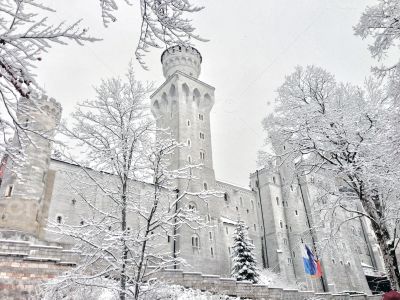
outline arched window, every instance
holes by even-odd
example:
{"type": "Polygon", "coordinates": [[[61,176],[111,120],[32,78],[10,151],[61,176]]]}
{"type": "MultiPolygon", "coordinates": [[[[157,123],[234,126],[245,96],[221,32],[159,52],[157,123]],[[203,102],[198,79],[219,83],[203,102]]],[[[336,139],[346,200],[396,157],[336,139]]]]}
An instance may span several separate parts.
{"type": "Polygon", "coordinates": [[[190,120],[187,120],[187,126],[190,126],[191,125],[190,120]]]}
{"type": "Polygon", "coordinates": [[[57,215],[56,217],[56,221],[59,225],[60,224],[63,222],[63,218],[62,215],[57,215]]]}
{"type": "Polygon", "coordinates": [[[211,257],[214,257],[214,252],[212,247],[211,246],[210,251],[211,257]]]}
{"type": "Polygon", "coordinates": [[[271,178],[273,179],[273,182],[275,185],[276,181],[275,177],[271,178]]]}
{"type": "Polygon", "coordinates": [[[191,140],[189,138],[187,141],[187,146],[190,147],[191,145],[191,140]]]}
{"type": "Polygon", "coordinates": [[[230,199],[230,197],[228,193],[226,191],[224,194],[224,199],[226,203],[229,203],[230,199]]]}
{"type": "Polygon", "coordinates": [[[190,155],[187,157],[188,163],[192,163],[192,160],[190,155]]]}
{"type": "Polygon", "coordinates": [[[208,186],[206,182],[203,183],[204,190],[208,190],[208,186]]]}
{"type": "Polygon", "coordinates": [[[199,105],[200,101],[200,97],[201,97],[200,93],[198,89],[194,89],[193,94],[193,102],[195,102],[197,106],[199,105]]]}
{"type": "Polygon", "coordinates": [[[185,97],[186,102],[188,102],[189,98],[189,88],[187,84],[185,82],[182,86],[183,93],[185,97]]]}
{"type": "Polygon", "coordinates": [[[280,222],[280,228],[283,228],[283,223],[281,219],[280,222]]]}
{"type": "Polygon", "coordinates": [[[197,207],[195,203],[194,202],[190,202],[188,205],[188,209],[194,211],[198,210],[197,209],[197,207]]]}
{"type": "Polygon", "coordinates": [[[176,89],[174,84],[172,84],[169,91],[169,95],[172,97],[175,97],[176,95],[176,89]]]}
{"type": "Polygon", "coordinates": [[[197,235],[193,235],[191,239],[192,245],[193,250],[195,251],[199,251],[200,247],[200,245],[199,236],[197,235]]]}
{"type": "Polygon", "coordinates": [[[276,197],[276,202],[279,207],[279,197],[276,197]]]}

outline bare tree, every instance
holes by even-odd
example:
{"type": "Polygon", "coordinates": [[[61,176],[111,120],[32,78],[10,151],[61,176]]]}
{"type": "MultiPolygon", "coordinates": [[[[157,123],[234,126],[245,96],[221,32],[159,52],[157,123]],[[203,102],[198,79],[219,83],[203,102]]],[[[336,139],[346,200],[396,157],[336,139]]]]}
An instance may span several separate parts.
{"type": "Polygon", "coordinates": [[[82,262],[68,274],[57,279],[49,291],[51,299],[56,299],[72,286],[99,286],[118,292],[121,300],[129,296],[136,300],[140,296],[142,283],[160,269],[176,264],[179,259],[175,257],[170,248],[172,239],[176,238],[175,229],[185,225],[196,229],[205,224],[205,218],[201,216],[187,204],[189,198],[198,197],[205,200],[206,193],[191,193],[184,190],[176,191],[177,180],[191,180],[186,176],[192,165],[182,170],[170,170],[169,160],[176,148],[181,146],[168,137],[168,133],[163,130],[154,128],[153,121],[148,115],[150,110],[144,103],[152,85],[144,85],[136,80],[130,67],[125,81],[115,78],[103,81],[100,87],[96,88],[97,99],[83,102],[73,116],[74,123],[72,127],[65,126],[64,133],[76,143],[81,151],[74,157],[73,153],[68,154],[69,159],[80,166],[80,173],[72,172],[70,186],[81,208],[81,223],[74,224],[66,220],[64,224],[52,224],[52,231],[67,237],[82,253],[82,262]],[[155,131],[166,138],[153,141],[155,131]]]}
{"type": "MultiPolygon", "coordinates": [[[[369,47],[372,56],[379,61],[381,61],[387,58],[388,53],[394,46],[398,45],[400,34],[400,2],[397,0],[378,0],[377,4],[366,8],[360,19],[359,23],[354,28],[355,34],[360,36],[364,39],[372,36],[373,42],[369,47]]],[[[400,66],[399,62],[397,62],[390,66],[384,66],[375,68],[373,69],[379,73],[384,74],[398,72],[400,66]]]]}
{"type": "MultiPolygon", "coordinates": [[[[0,151],[11,157],[13,151],[6,152],[14,147],[7,139],[15,133],[24,134],[27,130],[20,125],[16,115],[18,99],[22,97],[29,99],[32,92],[42,93],[44,92],[36,78],[34,70],[39,62],[43,59],[47,51],[55,44],[65,44],[69,41],[74,41],[81,45],[86,42],[91,42],[100,40],[89,36],[86,29],[80,27],[81,20],[70,24],[62,23],[55,25],[50,24],[45,14],[54,11],[36,0],[0,0],[0,99],[1,103],[0,128],[1,133],[0,151]]],[[[174,44],[184,44],[189,45],[193,39],[202,40],[199,36],[194,34],[194,28],[185,15],[199,11],[203,8],[194,6],[187,0],[141,0],[139,3],[142,17],[141,24],[141,32],[135,54],[141,65],[147,70],[144,59],[145,54],[152,47],[170,46],[174,44]]],[[[114,13],[118,8],[117,1],[113,0],[100,0],[103,22],[105,26],[116,19],[114,13]]]]}
{"type": "Polygon", "coordinates": [[[45,53],[55,44],[65,44],[69,41],[73,41],[79,44],[98,40],[89,36],[86,30],[80,27],[80,21],[69,24],[62,23],[55,25],[51,25],[43,13],[52,11],[49,7],[45,6],[34,0],[0,0],[0,112],[0,133],[1,137],[0,152],[5,153],[12,159],[15,142],[9,143],[8,139],[15,131],[17,136],[24,134],[28,138],[27,130],[31,134],[43,134],[28,129],[20,123],[17,117],[17,111],[24,108],[18,107],[19,98],[36,100],[38,94],[43,92],[36,78],[34,70],[38,62],[45,58],[45,53]]]}
{"type": "MultiPolygon", "coordinates": [[[[167,47],[178,44],[185,45],[191,45],[192,40],[207,41],[194,33],[195,29],[186,15],[201,11],[203,7],[194,6],[190,0],[139,0],[142,20],[141,21],[141,31],[138,43],[135,52],[136,58],[145,69],[147,69],[144,59],[144,55],[148,52],[151,47],[158,48],[167,47]]],[[[103,23],[106,27],[110,22],[116,22],[115,12],[118,8],[116,0],[101,0],[100,3],[102,10],[103,23]]],[[[127,0],[123,0],[129,4],[131,3],[127,0]]]]}
{"type": "Polygon", "coordinates": [[[318,67],[310,66],[304,69],[298,66],[294,73],[286,77],[284,84],[278,90],[277,102],[274,113],[264,120],[264,127],[275,142],[279,162],[291,162],[299,176],[307,175],[315,172],[332,182],[331,177],[335,179],[332,186],[326,185],[333,195],[338,193],[338,189],[344,186],[351,196],[336,197],[338,205],[342,210],[354,213],[356,218],[365,217],[369,219],[383,254],[387,273],[393,288],[399,288],[400,277],[395,250],[398,245],[396,228],[399,221],[399,191],[397,187],[399,164],[397,152],[390,140],[390,127],[393,118],[384,105],[386,96],[379,88],[379,83],[369,80],[365,89],[349,85],[337,83],[332,75],[318,67]],[[359,210],[357,203],[363,205],[359,210]]]}

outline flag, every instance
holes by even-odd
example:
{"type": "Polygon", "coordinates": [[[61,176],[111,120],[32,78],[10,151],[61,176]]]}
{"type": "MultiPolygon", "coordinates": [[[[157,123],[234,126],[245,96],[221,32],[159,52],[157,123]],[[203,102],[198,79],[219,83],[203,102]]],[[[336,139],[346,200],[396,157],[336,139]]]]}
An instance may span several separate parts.
{"type": "Polygon", "coordinates": [[[305,247],[306,248],[302,248],[302,252],[303,260],[304,267],[306,274],[312,275],[316,275],[317,273],[317,265],[315,261],[314,256],[312,252],[306,244],[305,247]]]}
{"type": "Polygon", "coordinates": [[[322,271],[321,264],[319,260],[315,260],[316,268],[316,273],[317,274],[313,275],[313,277],[318,278],[322,277],[322,271]]]}

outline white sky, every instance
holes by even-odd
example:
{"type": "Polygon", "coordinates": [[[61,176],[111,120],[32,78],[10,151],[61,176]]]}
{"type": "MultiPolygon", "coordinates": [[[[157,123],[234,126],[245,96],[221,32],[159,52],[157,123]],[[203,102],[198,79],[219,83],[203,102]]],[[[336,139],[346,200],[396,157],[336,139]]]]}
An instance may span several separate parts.
{"type": "MultiPolygon", "coordinates": [[[[271,110],[277,88],[283,83],[284,77],[292,72],[295,66],[313,64],[321,66],[335,75],[337,80],[361,84],[369,73],[370,67],[374,63],[367,49],[367,42],[353,35],[352,29],[367,5],[374,4],[372,0],[203,0],[193,1],[206,8],[192,17],[197,33],[211,41],[207,43],[196,43],[196,47],[203,55],[202,72],[199,79],[216,87],[216,99],[211,118],[214,167],[217,179],[247,186],[249,173],[256,170],[257,151],[263,146],[265,135],[261,126],[261,120],[271,110]]],[[[97,0],[43,0],[58,11],[51,17],[52,21],[84,19],[83,24],[95,36],[104,40],[83,47],[72,44],[68,46],[54,46],[38,66],[38,81],[42,83],[49,96],[56,98],[64,107],[63,117],[67,117],[73,110],[75,102],[94,97],[93,86],[99,84],[101,79],[125,74],[129,61],[133,58],[139,32],[140,18],[137,5],[127,6],[120,0],[120,9],[117,15],[118,21],[106,29],[103,27],[97,0]]],[[[157,88],[163,81],[160,59],[161,50],[154,50],[145,58],[151,71],[145,71],[135,62],[136,76],[142,80],[154,81],[157,88]]]]}

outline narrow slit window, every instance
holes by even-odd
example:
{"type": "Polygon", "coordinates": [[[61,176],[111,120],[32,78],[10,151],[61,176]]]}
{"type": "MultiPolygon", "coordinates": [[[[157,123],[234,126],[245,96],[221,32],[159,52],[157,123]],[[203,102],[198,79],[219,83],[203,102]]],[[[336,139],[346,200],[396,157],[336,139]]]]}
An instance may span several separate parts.
{"type": "Polygon", "coordinates": [[[5,195],[5,197],[11,197],[13,190],[13,185],[9,185],[6,190],[5,195]]]}

